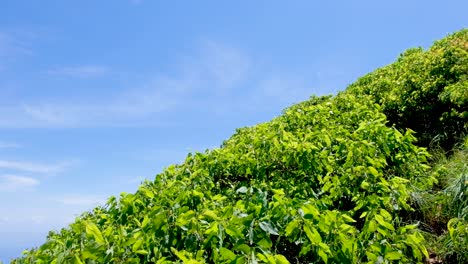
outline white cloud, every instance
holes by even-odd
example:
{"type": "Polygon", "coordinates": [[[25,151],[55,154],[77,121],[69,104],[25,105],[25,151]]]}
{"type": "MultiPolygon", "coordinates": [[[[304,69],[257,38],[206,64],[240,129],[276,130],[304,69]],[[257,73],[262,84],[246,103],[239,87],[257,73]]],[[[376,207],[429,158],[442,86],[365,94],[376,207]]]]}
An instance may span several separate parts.
{"type": "Polygon", "coordinates": [[[72,161],[68,161],[62,162],[55,164],[44,164],[40,163],[22,162],[16,161],[0,160],[0,169],[4,169],[11,170],[28,172],[46,174],[56,174],[62,172],[66,168],[70,166],[76,162],[72,161]]]}
{"type": "MultiPolygon", "coordinates": [[[[199,107],[204,99],[218,96],[225,93],[246,79],[251,63],[250,58],[239,50],[216,43],[207,41],[203,43],[194,57],[187,56],[181,59],[174,73],[170,74],[163,74],[157,73],[152,77],[147,79],[142,85],[112,94],[105,98],[94,98],[88,101],[55,103],[46,98],[27,102],[20,102],[16,104],[0,108],[0,127],[30,128],[41,127],[73,127],[124,126],[136,124],[148,124],[148,118],[161,117],[170,110],[178,110],[182,107],[199,107]],[[187,104],[187,100],[195,103],[187,104]]],[[[53,70],[49,73],[80,77],[94,77],[108,72],[107,68],[99,66],[80,66],[78,67],[67,67],[53,70]]],[[[63,98],[64,102],[71,98],[63,98]]]]}
{"type": "MultiPolygon", "coordinates": [[[[176,102],[170,95],[157,91],[147,91],[146,94],[131,92],[114,97],[109,102],[95,103],[88,103],[84,102],[75,104],[39,103],[33,103],[23,104],[14,110],[10,109],[10,112],[16,112],[18,117],[16,120],[8,120],[7,114],[4,120],[4,126],[23,127],[85,127],[124,126],[131,125],[152,115],[163,112],[173,107],[176,102]]],[[[2,121],[0,121],[0,128],[2,125],[2,121]]]]}
{"type": "MultiPolygon", "coordinates": [[[[266,66],[254,61],[251,56],[239,49],[211,41],[204,41],[193,54],[181,57],[172,73],[163,74],[158,72],[132,87],[109,94],[105,97],[92,97],[76,100],[72,98],[61,98],[61,102],[47,98],[19,102],[13,105],[0,107],[0,127],[28,128],[73,127],[104,127],[169,125],[173,114],[205,111],[214,116],[241,115],[255,111],[269,111],[282,108],[294,103],[305,100],[312,94],[316,94],[318,90],[312,88],[312,80],[293,74],[288,74],[286,70],[271,72],[266,66]]],[[[107,72],[106,67],[94,66],[59,68],[54,73],[77,76],[96,76],[107,72]]],[[[311,76],[317,81],[321,76],[311,76]]]]}
{"type": "Polygon", "coordinates": [[[82,65],[80,66],[70,66],[58,68],[53,69],[48,71],[49,74],[69,77],[86,78],[97,77],[102,76],[108,73],[109,73],[109,69],[107,67],[98,65],[82,65]]]}
{"type": "Polygon", "coordinates": [[[0,175],[0,192],[9,192],[14,191],[31,189],[33,187],[37,186],[40,182],[36,179],[29,177],[17,175],[0,175]]]}
{"type": "Polygon", "coordinates": [[[22,107],[23,111],[28,115],[34,119],[40,121],[48,123],[61,123],[65,122],[65,114],[63,110],[55,105],[50,105],[44,104],[33,106],[24,104],[22,107]]]}

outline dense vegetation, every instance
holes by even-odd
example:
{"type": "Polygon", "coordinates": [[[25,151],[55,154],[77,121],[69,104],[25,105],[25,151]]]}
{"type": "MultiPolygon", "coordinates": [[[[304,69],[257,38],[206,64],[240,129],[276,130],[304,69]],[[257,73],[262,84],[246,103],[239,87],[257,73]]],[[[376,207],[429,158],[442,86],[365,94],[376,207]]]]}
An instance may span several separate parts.
{"type": "Polygon", "coordinates": [[[266,123],[240,129],[219,148],[200,153],[189,154],[184,163],[168,167],[152,181],[145,181],[134,194],[123,193],[118,197],[111,197],[106,205],[85,213],[67,228],[49,234],[47,240],[41,247],[27,251],[12,263],[357,263],[422,262],[437,258],[447,263],[468,262],[468,140],[465,136],[468,128],[468,30],[462,30],[437,42],[429,50],[411,49],[402,54],[396,62],[362,77],[344,91],[334,96],[315,97],[286,109],[282,115],[266,123]]]}

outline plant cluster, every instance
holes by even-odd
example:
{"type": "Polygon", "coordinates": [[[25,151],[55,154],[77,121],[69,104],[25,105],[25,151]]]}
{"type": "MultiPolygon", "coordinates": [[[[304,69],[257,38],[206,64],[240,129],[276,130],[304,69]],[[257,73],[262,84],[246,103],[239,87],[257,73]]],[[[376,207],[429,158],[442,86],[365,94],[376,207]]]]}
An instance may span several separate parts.
{"type": "Polygon", "coordinates": [[[403,130],[409,128],[418,132],[418,139],[421,146],[428,146],[432,143],[439,147],[443,147],[446,151],[451,150],[454,146],[468,131],[468,29],[464,29],[436,42],[428,51],[418,48],[410,49],[401,54],[396,62],[376,70],[359,79],[348,88],[348,92],[368,94],[372,96],[376,103],[380,104],[390,123],[403,130]]]}

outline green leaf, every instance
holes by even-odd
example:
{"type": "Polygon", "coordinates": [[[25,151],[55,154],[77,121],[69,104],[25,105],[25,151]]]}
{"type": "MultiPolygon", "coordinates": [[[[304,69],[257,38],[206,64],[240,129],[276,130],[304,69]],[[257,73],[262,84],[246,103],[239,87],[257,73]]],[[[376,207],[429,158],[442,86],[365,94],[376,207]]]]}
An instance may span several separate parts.
{"type": "Polygon", "coordinates": [[[100,230],[99,229],[94,223],[90,222],[86,222],[85,225],[86,233],[91,236],[94,237],[95,241],[100,245],[105,244],[105,241],[100,230]]]}
{"type": "Polygon", "coordinates": [[[286,226],[285,233],[286,236],[289,237],[293,234],[294,231],[298,230],[299,226],[299,221],[296,219],[292,221],[286,226]]]}
{"type": "Polygon", "coordinates": [[[290,262],[282,255],[279,254],[274,256],[277,264],[290,264],[290,262]]]}
{"type": "Polygon", "coordinates": [[[244,237],[241,231],[242,230],[240,230],[234,226],[228,226],[226,227],[225,228],[225,232],[230,236],[234,238],[242,238],[244,237]]]}
{"type": "Polygon", "coordinates": [[[87,250],[83,250],[85,251],[82,251],[81,255],[81,259],[85,260],[87,259],[91,259],[96,260],[97,258],[98,257],[87,250]]]}
{"type": "Polygon", "coordinates": [[[368,171],[373,175],[377,177],[379,176],[379,172],[373,167],[368,167],[368,171]]]}
{"type": "Polygon", "coordinates": [[[361,219],[367,216],[368,212],[366,211],[362,213],[359,218],[361,218],[361,219]]]}
{"type": "Polygon", "coordinates": [[[135,253],[143,255],[148,255],[149,252],[146,250],[139,250],[135,252],[135,253]]]}
{"type": "Polygon", "coordinates": [[[322,240],[322,239],[320,235],[316,229],[312,227],[308,224],[304,225],[304,231],[309,239],[312,243],[313,244],[317,244],[321,242],[322,240]]]}
{"type": "Polygon", "coordinates": [[[140,192],[141,190],[145,195],[146,196],[151,199],[154,198],[154,193],[146,188],[145,187],[141,187],[143,188],[140,188],[140,192]]]}
{"type": "Polygon", "coordinates": [[[400,260],[402,258],[403,254],[400,252],[396,251],[392,251],[385,254],[385,259],[388,260],[400,260]]]}
{"type": "Polygon", "coordinates": [[[143,240],[140,239],[138,240],[133,244],[132,249],[133,252],[137,252],[140,247],[143,243],[143,240]]]}
{"type": "Polygon", "coordinates": [[[304,217],[308,219],[314,218],[319,216],[320,214],[320,213],[316,207],[313,204],[307,203],[302,206],[301,207],[304,213],[304,217]]]}
{"type": "Polygon", "coordinates": [[[382,216],[380,215],[375,215],[375,220],[382,226],[383,226],[388,229],[394,231],[395,229],[390,223],[386,222],[382,216]]]}
{"type": "Polygon", "coordinates": [[[231,261],[236,259],[236,255],[230,250],[224,247],[221,247],[219,250],[221,255],[223,258],[223,259],[227,260],[231,260],[231,261]]]}
{"type": "Polygon", "coordinates": [[[272,246],[273,245],[271,239],[268,237],[266,237],[257,242],[256,243],[260,248],[265,249],[270,249],[272,246]]]}
{"type": "Polygon", "coordinates": [[[318,252],[318,254],[325,263],[328,263],[328,256],[324,250],[323,249],[319,249],[318,252]]]}
{"type": "Polygon", "coordinates": [[[172,253],[173,253],[181,260],[185,263],[188,263],[189,259],[182,253],[184,252],[180,252],[176,249],[172,247],[171,248],[172,253]]]}
{"type": "Polygon", "coordinates": [[[342,214],[342,217],[348,222],[352,222],[353,223],[357,221],[355,220],[349,216],[345,214],[342,214]]]}
{"type": "Polygon", "coordinates": [[[233,249],[235,250],[243,252],[245,254],[249,254],[251,250],[249,246],[245,244],[241,244],[237,246],[233,249]]]}
{"type": "Polygon", "coordinates": [[[75,255],[74,258],[74,263],[77,264],[83,264],[83,262],[79,259],[77,255],[75,255]]]}
{"type": "Polygon", "coordinates": [[[167,261],[165,257],[163,257],[157,261],[156,264],[169,264],[174,262],[171,261],[167,261]]]}
{"type": "Polygon", "coordinates": [[[330,138],[327,134],[323,134],[323,138],[326,144],[326,146],[331,146],[331,142],[330,138]]]}
{"type": "Polygon", "coordinates": [[[216,212],[215,212],[211,210],[205,210],[203,213],[203,215],[208,217],[214,220],[218,220],[221,219],[217,216],[216,212]]]}
{"type": "Polygon", "coordinates": [[[391,214],[387,211],[384,209],[380,209],[380,215],[381,215],[385,218],[383,219],[391,220],[392,218],[391,214]]]}
{"type": "Polygon", "coordinates": [[[149,217],[145,215],[141,225],[142,228],[146,227],[146,225],[150,222],[150,218],[149,217]]]}

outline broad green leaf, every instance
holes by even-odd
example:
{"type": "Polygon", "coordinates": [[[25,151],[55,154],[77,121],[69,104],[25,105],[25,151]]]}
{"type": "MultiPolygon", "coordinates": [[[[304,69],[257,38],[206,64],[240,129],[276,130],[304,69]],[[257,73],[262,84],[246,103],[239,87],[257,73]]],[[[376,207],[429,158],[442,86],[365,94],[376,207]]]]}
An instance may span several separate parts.
{"type": "Polygon", "coordinates": [[[90,252],[91,251],[85,250],[83,251],[82,251],[81,255],[81,259],[85,260],[88,259],[93,259],[93,260],[97,259],[97,256],[90,252]]]}
{"type": "Polygon", "coordinates": [[[218,220],[221,219],[217,216],[216,212],[215,212],[212,210],[205,210],[203,213],[203,215],[208,217],[214,220],[218,220]]]}
{"type": "Polygon", "coordinates": [[[270,249],[272,246],[273,245],[271,239],[268,237],[266,237],[262,239],[261,240],[256,242],[256,243],[260,248],[265,249],[270,249]]]}
{"type": "Polygon", "coordinates": [[[400,258],[404,255],[400,252],[396,251],[392,251],[385,254],[385,259],[388,260],[397,260],[402,259],[400,258]]]}
{"type": "Polygon", "coordinates": [[[94,223],[90,222],[86,222],[85,225],[87,234],[94,237],[95,241],[99,244],[105,244],[105,241],[100,230],[99,229],[94,223]]]}
{"type": "Polygon", "coordinates": [[[140,188],[140,192],[141,190],[145,195],[146,196],[151,199],[155,197],[154,196],[153,192],[149,190],[145,187],[141,187],[143,188],[140,188]]]}
{"type": "Polygon", "coordinates": [[[383,217],[380,215],[375,215],[375,219],[380,225],[385,227],[386,228],[393,231],[395,230],[392,224],[389,223],[385,221],[383,217]]]}
{"type": "Polygon", "coordinates": [[[141,224],[142,229],[143,228],[146,227],[149,222],[150,222],[150,218],[149,217],[145,215],[143,220],[141,224]]]}
{"type": "Polygon", "coordinates": [[[274,256],[277,264],[290,264],[290,262],[282,255],[276,255],[274,256]]]}
{"type": "Polygon", "coordinates": [[[243,238],[243,236],[242,232],[239,230],[240,229],[233,226],[228,226],[226,227],[225,228],[225,232],[230,236],[236,238],[243,238]]]}
{"type": "Polygon", "coordinates": [[[311,227],[309,224],[305,224],[307,225],[304,225],[304,231],[309,239],[313,244],[317,244],[321,242],[322,240],[321,236],[320,235],[315,228],[311,227]]]}
{"type": "Polygon", "coordinates": [[[235,259],[236,259],[236,255],[230,250],[226,248],[222,247],[219,250],[222,257],[226,260],[231,260],[231,261],[235,259]]]}
{"type": "Polygon", "coordinates": [[[251,248],[247,245],[245,244],[241,244],[237,246],[236,245],[234,249],[238,251],[240,251],[244,253],[245,254],[249,254],[251,250],[251,248]]]}
{"type": "Polygon", "coordinates": [[[179,252],[179,251],[172,247],[171,248],[172,253],[173,253],[181,260],[185,263],[188,263],[189,261],[189,259],[182,253],[184,252],[179,252]]]}
{"type": "Polygon", "coordinates": [[[301,208],[304,213],[304,217],[309,219],[313,217],[317,217],[321,214],[320,213],[317,209],[313,204],[308,203],[301,206],[301,208]]]}
{"type": "Polygon", "coordinates": [[[328,263],[328,256],[324,250],[322,249],[318,249],[318,254],[325,263],[328,263]]]}
{"type": "Polygon", "coordinates": [[[133,252],[137,252],[143,243],[144,241],[140,239],[138,240],[133,244],[132,249],[133,252]]]}
{"type": "Polygon", "coordinates": [[[331,142],[330,138],[327,134],[323,134],[323,138],[326,144],[326,146],[331,146],[331,142]]]}
{"type": "Polygon", "coordinates": [[[379,172],[373,167],[368,167],[368,171],[373,175],[377,177],[379,176],[379,172]]]}
{"type": "Polygon", "coordinates": [[[299,226],[299,221],[296,219],[292,221],[286,226],[285,233],[286,236],[289,237],[293,234],[294,231],[298,230],[299,226]]]}
{"type": "Polygon", "coordinates": [[[74,258],[74,263],[77,264],[83,264],[83,262],[78,258],[79,257],[75,255],[74,258]]]}

